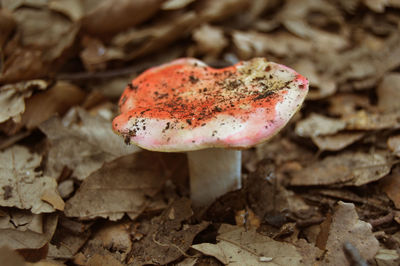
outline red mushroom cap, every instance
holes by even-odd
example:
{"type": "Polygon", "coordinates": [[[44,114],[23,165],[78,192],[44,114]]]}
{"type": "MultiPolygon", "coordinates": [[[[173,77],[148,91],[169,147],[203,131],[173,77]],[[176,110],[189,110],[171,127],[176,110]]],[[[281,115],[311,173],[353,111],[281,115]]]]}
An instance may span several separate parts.
{"type": "Polygon", "coordinates": [[[119,104],[121,113],[113,122],[113,130],[124,137],[127,143],[134,143],[143,148],[156,151],[187,151],[215,147],[245,148],[267,140],[280,130],[300,107],[308,91],[308,82],[305,78],[286,66],[270,62],[263,58],[256,58],[249,61],[240,62],[236,65],[221,69],[216,69],[209,67],[201,61],[191,58],[183,58],[145,71],[128,85],[121,97],[119,104]]]}

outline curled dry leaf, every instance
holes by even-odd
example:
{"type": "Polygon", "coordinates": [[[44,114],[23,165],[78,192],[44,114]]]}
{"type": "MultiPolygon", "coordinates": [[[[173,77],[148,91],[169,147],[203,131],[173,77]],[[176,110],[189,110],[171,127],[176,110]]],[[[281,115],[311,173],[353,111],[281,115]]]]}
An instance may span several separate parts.
{"type": "Polygon", "coordinates": [[[397,136],[392,136],[388,138],[387,144],[389,148],[392,152],[394,154],[398,157],[400,157],[400,135],[395,135],[397,136]]]}
{"type": "Polygon", "coordinates": [[[398,166],[393,169],[391,174],[382,179],[380,182],[382,189],[393,202],[396,208],[400,210],[400,167],[398,166]]]}
{"type": "Polygon", "coordinates": [[[290,173],[292,177],[291,185],[297,186],[318,185],[355,186],[360,186],[377,180],[387,175],[391,169],[391,164],[384,155],[377,153],[372,154],[359,152],[349,152],[333,156],[329,156],[320,161],[315,162],[299,171],[294,171],[290,173]]]}
{"type": "Polygon", "coordinates": [[[21,82],[18,83],[5,85],[0,87],[0,106],[2,107],[0,111],[0,123],[5,121],[11,118],[15,121],[20,121],[20,116],[25,110],[25,98],[30,97],[34,89],[39,89],[43,90],[47,88],[48,84],[45,80],[32,80],[31,81],[21,82]]]}
{"type": "Polygon", "coordinates": [[[17,230],[13,229],[0,229],[0,246],[6,246],[11,248],[15,250],[29,249],[39,249],[46,245],[52,238],[56,229],[57,225],[58,217],[56,214],[51,214],[44,217],[43,228],[43,233],[37,233],[30,230],[22,231],[17,230]]]}
{"type": "Polygon", "coordinates": [[[24,258],[15,251],[8,247],[2,246],[4,247],[0,247],[0,264],[3,265],[23,266],[27,266],[26,265],[24,258]]]}
{"type": "Polygon", "coordinates": [[[204,24],[199,27],[193,30],[192,37],[196,43],[195,49],[196,53],[200,54],[204,54],[208,57],[217,58],[223,49],[228,45],[228,41],[224,35],[223,29],[213,26],[206,24],[204,24]]]}
{"type": "Polygon", "coordinates": [[[306,98],[313,100],[325,98],[334,94],[337,89],[337,85],[335,80],[333,76],[328,75],[324,72],[317,71],[316,64],[310,60],[306,59],[298,61],[293,67],[296,71],[306,77],[310,82],[311,89],[308,94],[306,98]]]}
{"type": "Polygon", "coordinates": [[[16,22],[9,11],[5,9],[1,9],[0,12],[0,30],[2,33],[0,36],[0,47],[3,47],[7,40],[10,35],[15,28],[16,26],[16,22]]]}
{"type": "Polygon", "coordinates": [[[139,24],[151,17],[158,11],[163,1],[161,0],[141,0],[137,1],[123,0],[104,0],[102,1],[85,1],[85,14],[82,20],[82,26],[85,31],[93,35],[101,36],[114,34],[139,24]]]}
{"type": "Polygon", "coordinates": [[[245,32],[241,31],[233,31],[232,35],[233,41],[236,51],[240,58],[244,59],[248,59],[254,57],[260,56],[264,56],[269,53],[270,53],[276,56],[293,56],[310,53],[312,49],[307,41],[287,33],[281,32],[270,34],[260,33],[252,31],[245,32]]]}
{"type": "Polygon", "coordinates": [[[63,62],[66,58],[61,56],[73,45],[79,29],[79,25],[72,22],[66,17],[43,6],[39,8],[32,8],[24,5],[13,10],[12,14],[18,25],[17,30],[16,37],[8,43],[4,50],[6,59],[0,77],[0,82],[13,82],[47,76],[53,71],[55,66],[63,62]]]}
{"type": "Polygon", "coordinates": [[[347,242],[351,243],[360,253],[361,257],[366,260],[374,258],[379,249],[379,243],[372,232],[372,227],[369,223],[359,220],[354,204],[350,203],[339,202],[332,218],[331,224],[329,226],[329,231],[326,243],[326,248],[327,252],[323,261],[323,265],[351,265],[344,252],[343,245],[347,242]]]}
{"type": "Polygon", "coordinates": [[[381,248],[376,255],[374,259],[378,266],[379,265],[383,265],[392,266],[399,265],[400,263],[400,256],[397,250],[381,248]]]}
{"type": "Polygon", "coordinates": [[[400,73],[387,73],[383,78],[377,89],[378,103],[378,107],[383,111],[388,112],[398,110],[400,110],[400,73]]]}
{"type": "Polygon", "coordinates": [[[164,2],[161,7],[164,10],[174,10],[183,8],[196,0],[168,0],[164,2]]]}
{"type": "Polygon", "coordinates": [[[66,123],[67,117],[62,121],[57,118],[53,118],[40,125],[40,129],[46,134],[51,144],[46,166],[45,173],[50,176],[58,178],[65,166],[73,171],[73,175],[80,180],[84,179],[102,166],[104,162],[108,162],[127,154],[133,153],[139,150],[136,146],[124,144],[121,140],[112,130],[110,126],[110,122],[99,115],[92,116],[82,109],[77,109],[77,119],[81,121],[81,124],[73,123],[69,127],[62,124],[66,123]]]}
{"type": "Polygon", "coordinates": [[[344,117],[356,113],[356,111],[360,109],[371,110],[372,107],[367,96],[358,94],[348,93],[343,93],[339,94],[336,94],[328,98],[329,103],[329,107],[328,109],[330,114],[344,117]]]}
{"type": "MultiPolygon", "coordinates": [[[[226,224],[222,224],[218,232],[217,240],[217,244],[205,243],[193,245],[192,247],[206,255],[213,256],[225,265],[265,265],[267,261],[269,265],[286,265],[290,266],[304,265],[304,259],[295,245],[288,243],[276,241],[269,237],[258,233],[255,229],[246,230],[245,228],[238,226],[234,226],[226,224]]],[[[314,252],[316,252],[314,247],[314,252]]]]}
{"type": "Polygon", "coordinates": [[[47,176],[42,176],[41,172],[36,170],[40,165],[42,159],[40,155],[34,153],[30,153],[27,148],[15,145],[0,153],[0,189],[0,206],[11,207],[16,207],[22,209],[30,209],[32,213],[54,212],[56,208],[62,206],[63,202],[57,191],[57,183],[55,179],[47,176]],[[45,195],[51,193],[52,198],[45,195]],[[45,196],[46,202],[41,199],[45,196]]]}
{"type": "Polygon", "coordinates": [[[40,124],[48,119],[55,114],[62,115],[72,106],[77,105],[83,101],[85,94],[81,89],[70,83],[59,81],[52,87],[46,91],[35,94],[26,100],[25,104],[26,106],[25,111],[22,115],[20,123],[12,124],[7,131],[8,134],[15,133],[23,127],[29,130],[35,129],[40,124]]]}
{"type": "Polygon", "coordinates": [[[369,112],[362,110],[350,115],[343,118],[346,124],[346,129],[353,130],[372,130],[391,129],[395,129],[400,128],[400,110],[391,112],[383,113],[375,113],[369,112]]]}
{"type": "Polygon", "coordinates": [[[126,213],[133,219],[143,212],[146,207],[150,202],[152,197],[161,189],[165,176],[160,166],[159,161],[154,153],[146,152],[142,152],[131,155],[125,156],[108,163],[88,176],[73,197],[67,201],[65,208],[65,215],[69,217],[78,217],[81,219],[92,219],[98,217],[108,218],[111,220],[119,220],[126,213]]]}
{"type": "Polygon", "coordinates": [[[308,0],[291,0],[286,2],[279,15],[282,24],[291,32],[300,37],[312,40],[313,44],[322,50],[329,50],[329,51],[342,49],[348,46],[348,40],[345,38],[348,36],[348,32],[344,25],[342,16],[339,9],[336,8],[333,3],[328,1],[308,0]],[[322,30],[314,26],[316,22],[307,23],[312,16],[311,13],[318,14],[325,14],[324,19],[329,19],[323,23],[326,24],[332,24],[338,27],[339,29],[337,33],[333,33],[328,31],[322,30]]]}
{"type": "Polygon", "coordinates": [[[198,224],[189,224],[188,220],[192,217],[193,213],[190,207],[190,200],[183,198],[175,201],[158,217],[153,218],[150,223],[149,227],[142,239],[133,243],[132,254],[130,261],[133,265],[156,264],[165,265],[181,257],[182,255],[187,256],[186,252],[190,247],[195,236],[209,225],[205,220],[198,224]]]}
{"type": "Polygon", "coordinates": [[[338,133],[334,135],[316,136],[312,136],[312,141],[317,145],[320,150],[325,151],[323,150],[330,151],[336,151],[341,150],[357,141],[361,139],[365,134],[360,132],[348,132],[346,133],[338,133]]]}
{"type": "Polygon", "coordinates": [[[343,120],[331,118],[321,115],[313,113],[308,117],[298,122],[295,129],[296,134],[303,137],[314,137],[322,135],[327,135],[334,134],[345,128],[347,124],[343,120]]]}

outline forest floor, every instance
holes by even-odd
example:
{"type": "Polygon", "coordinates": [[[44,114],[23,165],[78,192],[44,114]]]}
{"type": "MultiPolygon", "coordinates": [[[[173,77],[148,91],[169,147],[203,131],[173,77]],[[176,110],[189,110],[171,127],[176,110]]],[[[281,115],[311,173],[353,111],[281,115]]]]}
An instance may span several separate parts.
{"type": "Polygon", "coordinates": [[[217,0],[108,0],[10,1],[2,0],[0,15],[0,265],[182,265],[400,265],[400,0],[338,0],[217,0]],[[216,68],[225,67],[258,56],[291,67],[310,80],[310,91],[302,108],[279,134],[267,142],[243,151],[242,172],[243,188],[224,195],[206,208],[191,208],[187,162],[185,154],[150,152],[128,144],[111,130],[111,120],[118,115],[118,99],[129,82],[146,69],[180,57],[195,57],[216,68]]]}

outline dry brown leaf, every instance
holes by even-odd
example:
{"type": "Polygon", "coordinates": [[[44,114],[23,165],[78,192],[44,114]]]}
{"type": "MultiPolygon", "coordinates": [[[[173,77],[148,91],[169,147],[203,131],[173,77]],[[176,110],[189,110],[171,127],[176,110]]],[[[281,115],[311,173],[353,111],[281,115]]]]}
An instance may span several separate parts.
{"type": "Polygon", "coordinates": [[[168,0],[164,2],[161,7],[164,10],[174,10],[183,8],[196,0],[168,0]]]}
{"type": "Polygon", "coordinates": [[[21,250],[24,249],[40,249],[49,242],[52,238],[56,229],[58,218],[56,214],[51,214],[44,217],[43,232],[42,234],[31,231],[32,230],[21,231],[13,229],[0,229],[0,246],[7,246],[13,249],[21,250]]]}
{"type": "Polygon", "coordinates": [[[48,8],[52,10],[57,11],[69,17],[73,22],[79,21],[84,14],[83,6],[82,1],[78,0],[53,0],[48,3],[48,8]]]}
{"type": "Polygon", "coordinates": [[[25,259],[24,261],[23,257],[16,252],[10,248],[3,246],[1,247],[0,248],[0,265],[9,266],[26,266],[25,259]]]}
{"type": "Polygon", "coordinates": [[[311,137],[312,141],[317,145],[320,150],[325,151],[323,150],[330,151],[337,151],[341,150],[359,140],[366,134],[362,133],[355,132],[352,133],[346,132],[348,133],[338,133],[334,135],[316,136],[311,137]]]}
{"type": "Polygon", "coordinates": [[[125,32],[120,33],[113,38],[111,50],[107,49],[105,52],[107,58],[107,53],[110,53],[109,59],[119,59],[130,60],[158,50],[173,42],[183,35],[190,31],[194,27],[199,24],[199,19],[197,14],[193,10],[178,16],[164,17],[159,20],[154,24],[148,27],[141,29],[135,29],[125,32]],[[124,50],[129,50],[128,54],[124,50]]]}
{"type": "Polygon", "coordinates": [[[396,266],[400,264],[400,257],[399,253],[395,250],[380,248],[374,259],[378,266],[396,266]]]}
{"type": "Polygon", "coordinates": [[[337,85],[335,79],[329,75],[324,72],[317,71],[317,65],[310,60],[304,59],[297,62],[293,67],[296,71],[304,76],[309,80],[311,88],[307,96],[307,99],[315,100],[325,98],[334,94],[337,89],[337,85]]]}
{"type": "Polygon", "coordinates": [[[382,179],[380,182],[382,189],[393,202],[396,208],[400,210],[400,167],[398,166],[393,169],[391,174],[382,179]]]}
{"type": "Polygon", "coordinates": [[[55,85],[46,91],[42,93],[38,93],[29,98],[26,102],[26,109],[22,117],[21,124],[30,129],[36,128],[40,124],[48,119],[55,114],[62,115],[72,106],[77,105],[83,101],[85,94],[81,89],[74,85],[68,82],[58,81],[55,85]]]}
{"type": "Polygon", "coordinates": [[[382,113],[378,113],[366,112],[365,110],[361,110],[353,114],[345,117],[343,119],[346,123],[346,129],[353,130],[372,130],[391,129],[395,129],[400,128],[400,110],[392,112],[382,113]]]}
{"type": "Polygon", "coordinates": [[[49,248],[47,257],[53,259],[60,259],[64,260],[69,259],[73,259],[75,255],[79,250],[86,242],[90,236],[90,231],[86,231],[77,235],[70,232],[70,231],[62,229],[64,230],[57,230],[52,240],[52,243],[49,244],[49,248]]]}
{"type": "Polygon", "coordinates": [[[112,131],[110,124],[111,122],[98,115],[92,116],[82,109],[77,109],[77,118],[81,123],[79,124],[73,123],[69,126],[65,126],[69,117],[65,117],[62,122],[57,118],[51,119],[42,124],[40,128],[47,136],[51,144],[51,148],[48,155],[47,166],[45,170],[46,175],[58,178],[65,166],[72,170],[75,177],[82,180],[101,167],[104,162],[108,162],[114,159],[127,154],[134,153],[140,149],[133,145],[126,145],[121,138],[112,131]]]}
{"type": "Polygon", "coordinates": [[[391,164],[384,155],[379,154],[378,152],[372,154],[357,152],[349,152],[333,156],[329,156],[320,161],[315,162],[299,171],[294,171],[289,174],[293,177],[290,184],[296,186],[321,185],[360,186],[377,180],[387,175],[391,169],[391,164]]]}
{"type": "Polygon", "coordinates": [[[101,265],[114,266],[123,266],[123,264],[116,259],[111,255],[107,253],[105,254],[95,254],[90,258],[88,259],[87,264],[84,265],[87,266],[97,266],[101,265]]]}
{"type": "Polygon", "coordinates": [[[16,26],[16,22],[12,16],[12,14],[6,9],[1,9],[0,12],[0,30],[2,34],[0,36],[0,47],[3,47],[13,30],[14,30],[16,26]]]}
{"type": "Polygon", "coordinates": [[[9,209],[7,215],[0,217],[0,229],[15,229],[20,231],[24,231],[29,230],[41,234],[43,233],[43,214],[33,214],[28,211],[21,210],[15,209],[9,209]]]}
{"type": "Polygon", "coordinates": [[[326,50],[330,51],[335,50],[339,50],[345,48],[349,45],[347,38],[349,33],[346,27],[344,27],[343,18],[339,9],[332,3],[328,1],[310,0],[292,0],[286,2],[282,10],[280,11],[279,16],[281,22],[289,31],[297,35],[297,36],[311,40],[314,46],[321,50],[326,50]],[[338,27],[337,34],[328,31],[322,30],[315,26],[318,23],[307,23],[312,16],[311,14],[321,14],[320,17],[324,14],[325,24],[333,24],[338,27]]]}
{"type": "Polygon", "coordinates": [[[296,134],[303,137],[314,137],[322,135],[329,135],[334,134],[345,128],[347,124],[343,120],[339,119],[331,118],[321,115],[313,113],[305,119],[301,120],[302,121],[297,122],[295,130],[296,134]]]}
{"type": "Polygon", "coordinates": [[[255,229],[246,230],[245,228],[238,226],[234,226],[226,224],[222,224],[218,232],[217,240],[217,244],[205,243],[193,245],[192,247],[206,255],[213,256],[226,265],[266,265],[267,262],[270,265],[304,265],[302,256],[293,244],[276,241],[266,236],[257,233],[255,229]]]}
{"type": "Polygon", "coordinates": [[[92,219],[96,217],[108,218],[111,220],[120,220],[125,213],[129,215],[132,219],[136,217],[144,210],[151,200],[151,199],[162,187],[165,176],[159,165],[156,153],[142,152],[132,155],[125,156],[108,163],[105,163],[103,167],[94,172],[86,178],[79,189],[72,198],[67,201],[65,208],[65,215],[69,217],[78,217],[81,219],[92,219]]]}
{"type": "Polygon", "coordinates": [[[199,11],[201,9],[200,15],[201,19],[206,22],[220,21],[244,10],[245,10],[251,1],[247,0],[222,0],[216,1],[212,0],[200,1],[199,11]]]}
{"type": "Polygon", "coordinates": [[[365,260],[372,259],[379,250],[379,243],[372,232],[372,227],[369,223],[359,220],[354,204],[350,203],[339,202],[332,218],[332,222],[329,228],[329,233],[326,245],[327,252],[323,261],[324,265],[351,265],[343,250],[343,245],[347,242],[351,243],[360,253],[365,260]]]}
{"type": "Polygon", "coordinates": [[[228,45],[228,39],[224,36],[224,32],[222,28],[211,26],[207,24],[204,24],[199,27],[193,30],[192,37],[196,43],[196,47],[193,47],[195,54],[204,54],[208,57],[217,58],[224,48],[228,45]]]}
{"type": "Polygon", "coordinates": [[[345,117],[345,116],[354,114],[357,110],[361,109],[370,110],[372,109],[371,105],[370,105],[368,97],[365,95],[345,93],[337,94],[329,97],[329,107],[328,109],[330,114],[345,117]]]}
{"type": "Polygon", "coordinates": [[[54,72],[54,67],[61,64],[66,58],[61,56],[73,45],[80,26],[71,22],[67,17],[52,11],[45,6],[32,8],[27,5],[21,5],[20,7],[13,10],[13,15],[18,25],[17,32],[13,41],[8,43],[4,50],[6,58],[0,78],[0,82],[14,82],[22,80],[37,78],[49,75],[49,72],[54,72]]]}
{"type": "Polygon", "coordinates": [[[41,172],[36,170],[40,165],[42,159],[40,155],[34,153],[30,153],[28,149],[22,146],[15,145],[0,153],[0,187],[3,189],[0,192],[0,206],[15,207],[22,209],[30,209],[32,213],[55,212],[54,200],[50,204],[42,200],[44,193],[50,193],[53,195],[53,199],[57,198],[57,203],[61,204],[62,200],[58,194],[57,189],[57,183],[55,179],[47,176],[42,176],[41,172]]]}
{"type": "Polygon", "coordinates": [[[260,33],[252,31],[233,31],[232,36],[234,45],[238,56],[242,59],[247,59],[258,56],[264,56],[269,53],[278,56],[294,56],[311,53],[312,49],[307,41],[301,39],[288,33],[282,32],[271,34],[260,33]]]}
{"type": "Polygon", "coordinates": [[[117,33],[139,24],[151,17],[158,11],[163,1],[161,0],[141,0],[137,1],[123,0],[104,0],[102,1],[84,1],[85,14],[82,20],[82,26],[84,30],[93,35],[103,36],[117,33]]]}
{"type": "Polygon", "coordinates": [[[159,216],[154,218],[146,224],[143,224],[141,229],[145,236],[138,241],[133,242],[132,254],[132,258],[128,261],[134,265],[155,264],[159,264],[164,265],[177,259],[186,254],[185,252],[189,249],[192,244],[194,237],[208,226],[209,222],[203,221],[198,224],[190,224],[189,221],[193,214],[193,212],[190,206],[190,199],[182,198],[175,201],[159,216]]]}
{"type": "Polygon", "coordinates": [[[392,152],[394,154],[399,157],[400,157],[400,135],[395,135],[397,136],[392,136],[388,138],[387,143],[387,144],[389,148],[392,152]]]}
{"type": "Polygon", "coordinates": [[[377,89],[378,103],[378,107],[383,111],[388,112],[398,110],[400,110],[400,73],[387,73],[383,78],[377,89]]]}
{"type": "Polygon", "coordinates": [[[0,106],[2,107],[0,113],[0,123],[5,121],[11,118],[12,119],[17,122],[21,119],[20,115],[25,111],[25,99],[31,96],[32,92],[36,89],[43,90],[47,88],[48,84],[45,80],[32,80],[31,81],[21,82],[18,83],[5,85],[0,87],[0,106]]]}

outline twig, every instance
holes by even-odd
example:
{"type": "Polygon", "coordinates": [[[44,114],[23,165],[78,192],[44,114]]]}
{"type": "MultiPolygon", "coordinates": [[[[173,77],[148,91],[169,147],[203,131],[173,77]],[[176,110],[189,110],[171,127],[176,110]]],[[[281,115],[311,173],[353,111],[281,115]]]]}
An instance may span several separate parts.
{"type": "Polygon", "coordinates": [[[369,223],[374,227],[380,226],[380,225],[392,222],[394,218],[394,214],[395,213],[391,212],[390,213],[382,217],[380,217],[376,219],[370,220],[369,223]]]}

